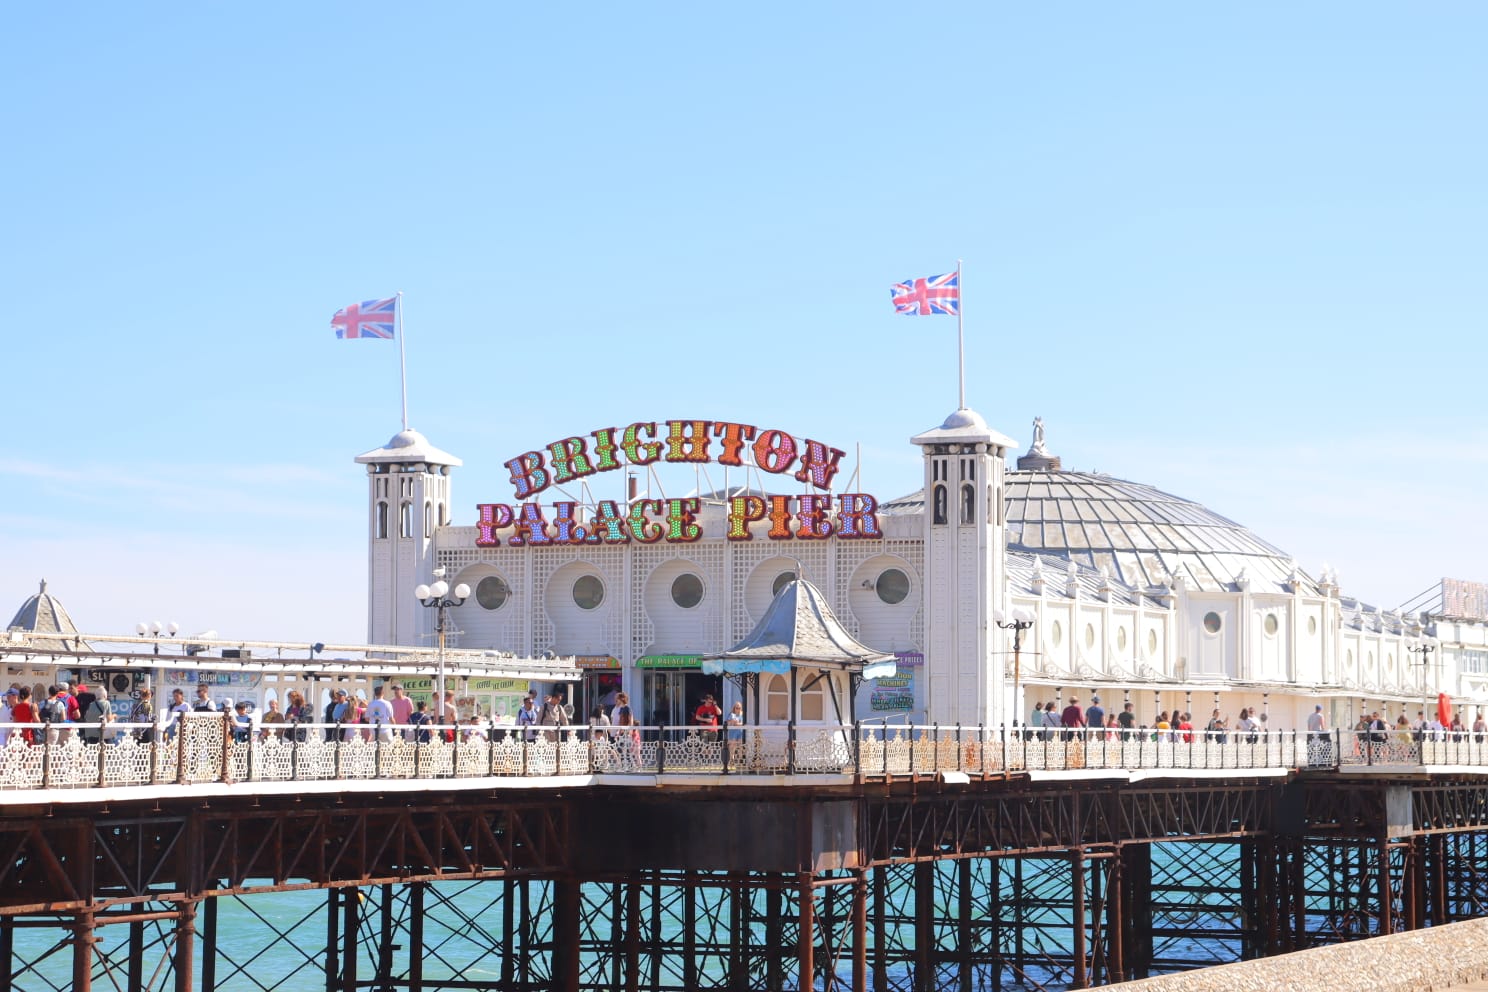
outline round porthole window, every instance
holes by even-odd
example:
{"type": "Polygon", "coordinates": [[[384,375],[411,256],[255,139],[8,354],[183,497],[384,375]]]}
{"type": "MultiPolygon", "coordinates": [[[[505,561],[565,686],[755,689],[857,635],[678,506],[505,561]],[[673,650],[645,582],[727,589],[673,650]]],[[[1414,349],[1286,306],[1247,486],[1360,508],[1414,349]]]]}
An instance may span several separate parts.
{"type": "Polygon", "coordinates": [[[479,605],[484,609],[491,611],[497,610],[504,606],[510,597],[510,590],[504,580],[496,576],[486,576],[479,581],[476,588],[476,598],[479,605]]]}
{"type": "Polygon", "coordinates": [[[604,586],[596,576],[590,575],[584,575],[575,581],[573,588],[573,600],[583,610],[592,610],[600,606],[604,598],[604,586]]]}
{"type": "Polygon", "coordinates": [[[690,609],[696,607],[701,601],[703,597],[703,585],[701,580],[696,574],[686,573],[676,577],[671,586],[671,597],[674,603],[684,609],[690,609]]]}
{"type": "Polygon", "coordinates": [[[1279,628],[1279,622],[1274,614],[1268,614],[1263,621],[1264,631],[1269,636],[1275,636],[1279,628]]]}
{"type": "Polygon", "coordinates": [[[1062,627],[1059,621],[1055,620],[1052,625],[1051,630],[1051,636],[1052,644],[1057,647],[1062,643],[1062,627]]]}
{"type": "Polygon", "coordinates": [[[893,605],[903,602],[908,597],[910,585],[908,577],[903,571],[896,568],[890,568],[881,573],[878,577],[875,586],[876,592],[880,600],[886,604],[893,605]]]}
{"type": "Polygon", "coordinates": [[[1210,634],[1216,634],[1221,630],[1222,624],[1222,619],[1218,613],[1211,611],[1204,616],[1203,621],[1203,626],[1205,631],[1210,634]]]}
{"type": "Polygon", "coordinates": [[[796,573],[792,571],[787,571],[779,574],[774,580],[772,584],[772,597],[779,594],[788,584],[796,579],[796,573]]]}

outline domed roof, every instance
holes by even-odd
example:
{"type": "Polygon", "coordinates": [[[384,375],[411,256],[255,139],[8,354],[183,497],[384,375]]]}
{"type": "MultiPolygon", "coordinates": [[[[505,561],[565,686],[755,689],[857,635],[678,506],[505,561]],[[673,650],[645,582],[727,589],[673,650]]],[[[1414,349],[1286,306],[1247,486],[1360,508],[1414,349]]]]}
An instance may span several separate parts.
{"type": "Polygon", "coordinates": [[[1209,591],[1232,589],[1239,578],[1249,578],[1254,588],[1278,589],[1300,575],[1291,557],[1249,530],[1199,504],[1142,484],[1091,473],[1055,471],[1007,471],[1005,478],[1008,550],[1056,556],[1096,570],[1105,565],[1113,579],[1134,586],[1157,585],[1172,576],[1181,576],[1191,588],[1209,591]]]}
{"type": "Polygon", "coordinates": [[[38,634],[76,635],[78,631],[66,610],[57,598],[47,593],[45,580],[41,580],[39,591],[24,602],[8,626],[9,631],[22,633],[28,644],[42,650],[74,650],[79,644],[75,641],[64,641],[59,638],[37,637],[38,634]]]}
{"type": "Polygon", "coordinates": [[[392,463],[422,463],[438,465],[461,466],[461,460],[435,447],[417,430],[406,429],[393,436],[384,447],[370,451],[356,457],[355,462],[363,464],[392,463]]]}

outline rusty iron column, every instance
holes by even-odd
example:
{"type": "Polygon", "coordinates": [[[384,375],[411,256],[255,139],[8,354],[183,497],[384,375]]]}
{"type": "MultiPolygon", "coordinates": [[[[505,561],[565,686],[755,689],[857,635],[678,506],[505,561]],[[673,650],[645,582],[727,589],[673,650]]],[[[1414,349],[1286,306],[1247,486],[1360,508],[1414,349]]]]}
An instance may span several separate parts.
{"type": "Polygon", "coordinates": [[[346,992],[356,992],[359,937],[360,907],[360,890],[354,886],[341,890],[343,905],[341,988],[346,992]]]}
{"type": "MultiPolygon", "coordinates": [[[[14,943],[15,923],[14,917],[8,915],[0,916],[0,992],[12,992],[13,984],[14,943]]],[[[140,987],[138,984],[130,987],[140,987]]]]}
{"type": "Polygon", "coordinates": [[[1410,839],[1406,854],[1407,859],[1403,880],[1402,898],[1405,930],[1415,930],[1425,926],[1427,897],[1427,847],[1430,837],[1418,834],[1410,839]]]}
{"type": "Polygon", "coordinates": [[[914,954],[915,968],[914,989],[918,992],[938,992],[935,977],[935,911],[934,888],[936,863],[931,861],[919,861],[914,864],[915,938],[914,954]]]}
{"type": "Polygon", "coordinates": [[[880,865],[873,868],[872,897],[873,940],[874,954],[873,962],[874,989],[887,989],[888,983],[886,908],[888,896],[887,868],[880,865]]]}
{"type": "Polygon", "coordinates": [[[1428,863],[1430,873],[1429,878],[1430,908],[1432,925],[1441,926],[1450,922],[1447,862],[1447,836],[1443,834],[1433,834],[1428,837],[1430,856],[1428,863]]]}
{"type": "Polygon", "coordinates": [[[339,964],[339,952],[340,944],[338,911],[339,889],[329,888],[326,892],[326,911],[327,929],[324,968],[324,986],[327,992],[335,992],[340,969],[339,964]]]}
{"type": "Polygon", "coordinates": [[[624,992],[640,992],[641,910],[641,886],[632,876],[624,883],[625,891],[624,992]]]}
{"type": "Polygon", "coordinates": [[[1109,949],[1106,957],[1108,983],[1115,984],[1125,981],[1125,961],[1126,923],[1124,917],[1124,849],[1118,845],[1110,861],[1110,874],[1108,884],[1106,937],[1109,949]]]}
{"type": "MultiPolygon", "coordinates": [[[[770,884],[766,890],[766,947],[784,949],[783,932],[784,903],[783,894],[778,884],[770,884]]],[[[783,954],[771,953],[766,957],[766,987],[773,989],[784,988],[783,954]]]]}
{"type": "Polygon", "coordinates": [[[94,945],[97,940],[95,933],[95,918],[93,912],[89,911],[75,914],[72,926],[73,933],[72,946],[73,982],[72,987],[75,992],[91,992],[91,978],[94,945]]]}
{"type": "Polygon", "coordinates": [[[972,863],[967,857],[957,861],[957,918],[956,925],[959,946],[957,954],[960,992],[972,992],[974,944],[971,933],[972,901],[971,897],[972,863]]]}
{"type": "Polygon", "coordinates": [[[799,923],[798,946],[799,970],[799,989],[808,990],[814,988],[814,891],[813,887],[814,875],[811,871],[803,871],[798,874],[797,884],[799,903],[799,923]]]}
{"type": "MultiPolygon", "coordinates": [[[[135,920],[129,923],[129,936],[128,940],[129,954],[126,977],[127,987],[131,989],[144,989],[144,964],[145,924],[144,920],[135,920]]],[[[0,946],[0,956],[8,962],[11,948],[0,946]]],[[[0,977],[0,991],[9,992],[10,987],[8,982],[0,977]]]]}
{"type": "Polygon", "coordinates": [[[748,987],[748,957],[749,943],[747,939],[751,926],[751,917],[747,883],[737,875],[730,873],[728,885],[728,896],[731,906],[732,923],[729,934],[727,985],[730,992],[745,992],[748,987]]]}
{"type": "Polygon", "coordinates": [[[553,988],[559,992],[577,992],[579,984],[580,928],[580,892],[578,880],[573,875],[564,875],[554,879],[553,948],[554,959],[552,963],[553,988]]]}
{"type": "Polygon", "coordinates": [[[203,901],[201,982],[202,992],[214,992],[216,985],[215,966],[217,954],[217,932],[218,898],[209,896],[203,901]]]}
{"type": "Polygon", "coordinates": [[[1393,895],[1390,877],[1390,869],[1389,854],[1390,846],[1388,834],[1382,832],[1377,840],[1377,860],[1379,875],[1378,881],[1379,917],[1378,934],[1383,936],[1394,932],[1393,921],[1393,895]]]}
{"type": "Polygon", "coordinates": [[[1073,929],[1072,946],[1073,974],[1071,988],[1083,989],[1088,987],[1086,935],[1085,922],[1086,906],[1085,871],[1086,865],[1084,847],[1075,847],[1071,855],[1072,916],[1073,929]]]}
{"type": "Polygon", "coordinates": [[[179,904],[175,934],[174,963],[175,979],[175,992],[192,992],[194,976],[194,952],[196,903],[190,900],[184,900],[179,904]]]}
{"type": "Polygon", "coordinates": [[[425,898],[428,883],[422,882],[408,883],[409,917],[409,977],[408,992],[423,992],[423,979],[424,931],[423,922],[425,898]]]}
{"type": "Polygon", "coordinates": [[[867,923],[868,883],[867,868],[858,868],[853,885],[853,926],[854,936],[852,982],[853,992],[867,992],[867,944],[868,940],[867,923]]]}

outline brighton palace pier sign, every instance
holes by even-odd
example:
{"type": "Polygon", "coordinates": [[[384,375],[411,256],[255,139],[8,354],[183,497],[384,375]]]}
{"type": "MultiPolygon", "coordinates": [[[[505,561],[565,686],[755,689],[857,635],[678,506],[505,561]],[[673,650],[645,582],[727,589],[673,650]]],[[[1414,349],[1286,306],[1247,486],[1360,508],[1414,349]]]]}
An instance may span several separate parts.
{"type": "Polygon", "coordinates": [[[727,467],[754,468],[773,475],[786,475],[818,491],[794,495],[738,495],[727,499],[726,536],[731,541],[751,541],[758,527],[771,541],[882,538],[873,496],[861,493],[831,494],[830,485],[845,452],[812,439],[799,439],[784,431],[736,423],[699,420],[671,420],[663,422],[636,422],[623,429],[606,428],[556,441],[537,451],[529,451],[507,462],[518,504],[479,503],[477,547],[500,546],[503,533],[509,546],[689,543],[704,537],[697,519],[699,498],[639,499],[627,503],[600,499],[581,520],[578,502],[554,502],[549,516],[539,502],[528,500],[549,488],[626,466],[715,463],[727,467]]]}

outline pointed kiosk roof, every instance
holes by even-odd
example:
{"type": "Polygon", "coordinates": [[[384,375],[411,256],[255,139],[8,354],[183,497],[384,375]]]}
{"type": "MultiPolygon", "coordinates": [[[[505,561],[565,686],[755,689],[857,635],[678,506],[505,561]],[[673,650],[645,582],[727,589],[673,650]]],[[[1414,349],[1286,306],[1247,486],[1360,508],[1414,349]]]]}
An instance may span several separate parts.
{"type": "Polygon", "coordinates": [[[827,669],[860,672],[866,678],[892,675],[895,669],[894,654],[871,649],[851,636],[835,616],[822,592],[808,580],[798,579],[785,585],[775,597],[751,633],[732,648],[707,660],[721,662],[724,674],[769,671],[788,671],[792,664],[827,669]]]}
{"type": "Polygon", "coordinates": [[[13,639],[23,639],[41,652],[52,650],[63,651],[77,649],[80,643],[76,639],[78,631],[68,612],[57,598],[47,592],[47,583],[43,578],[38,592],[27,599],[12,619],[7,630],[13,639]],[[73,639],[71,643],[60,638],[42,635],[65,635],[73,639]]]}

